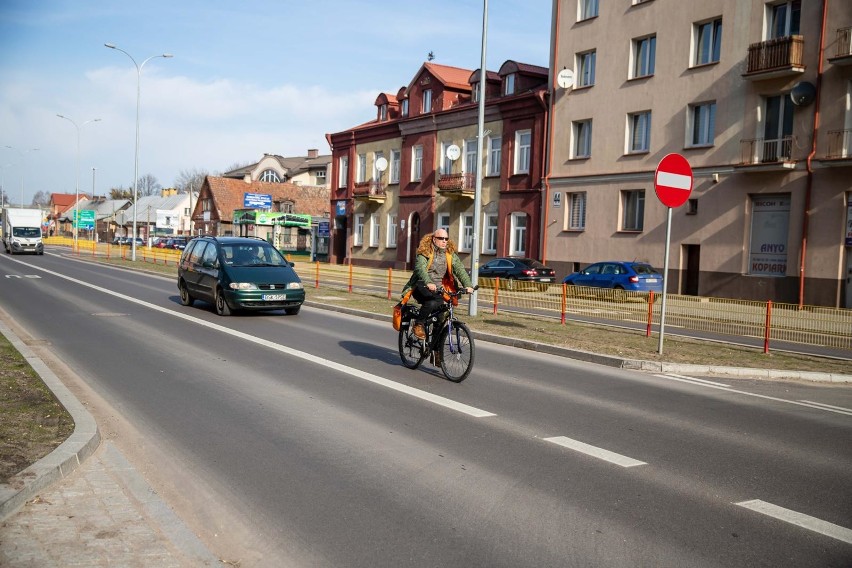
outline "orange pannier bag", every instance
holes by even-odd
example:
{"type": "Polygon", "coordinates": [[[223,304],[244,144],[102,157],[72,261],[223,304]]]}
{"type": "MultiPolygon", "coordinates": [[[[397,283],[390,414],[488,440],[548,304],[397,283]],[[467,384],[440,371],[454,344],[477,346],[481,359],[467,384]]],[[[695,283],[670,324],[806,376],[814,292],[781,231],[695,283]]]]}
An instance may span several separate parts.
{"type": "Polygon", "coordinates": [[[392,319],[393,326],[395,330],[399,331],[402,321],[403,310],[411,296],[413,290],[409,290],[404,296],[400,302],[394,306],[393,310],[392,319]]]}

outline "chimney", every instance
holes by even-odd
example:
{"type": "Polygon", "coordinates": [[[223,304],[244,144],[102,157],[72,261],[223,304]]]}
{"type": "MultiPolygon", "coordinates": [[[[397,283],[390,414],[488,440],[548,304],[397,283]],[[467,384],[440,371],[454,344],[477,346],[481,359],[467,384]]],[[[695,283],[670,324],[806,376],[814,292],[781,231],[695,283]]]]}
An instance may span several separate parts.
{"type": "Polygon", "coordinates": [[[318,149],[308,149],[308,159],[314,159],[318,157],[318,149]]]}

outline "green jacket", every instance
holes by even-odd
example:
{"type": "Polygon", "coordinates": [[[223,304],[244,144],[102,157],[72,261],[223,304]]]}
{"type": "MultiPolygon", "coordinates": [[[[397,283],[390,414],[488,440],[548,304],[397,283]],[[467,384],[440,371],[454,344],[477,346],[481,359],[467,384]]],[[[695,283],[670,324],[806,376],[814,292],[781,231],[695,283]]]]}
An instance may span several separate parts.
{"type": "MultiPolygon", "coordinates": [[[[415,261],[415,266],[411,277],[403,289],[402,296],[404,298],[407,292],[415,287],[417,282],[421,281],[427,283],[431,281],[428,272],[430,256],[423,254],[418,254],[415,261]]],[[[471,287],[471,280],[459,256],[455,252],[449,253],[447,261],[452,270],[455,281],[459,282],[462,287],[471,287]]]]}

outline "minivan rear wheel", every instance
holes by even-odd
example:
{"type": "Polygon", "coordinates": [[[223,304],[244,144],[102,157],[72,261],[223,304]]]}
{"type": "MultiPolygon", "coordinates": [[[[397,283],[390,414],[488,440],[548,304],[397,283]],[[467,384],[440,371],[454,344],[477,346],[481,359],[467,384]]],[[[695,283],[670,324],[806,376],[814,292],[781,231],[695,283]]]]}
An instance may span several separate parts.
{"type": "Polygon", "coordinates": [[[215,303],[216,313],[221,316],[228,316],[231,314],[231,310],[226,301],[224,293],[221,287],[216,289],[215,303]]]}
{"type": "Polygon", "coordinates": [[[192,306],[194,302],[194,298],[189,293],[185,283],[182,279],[179,285],[179,289],[181,304],[185,306],[192,306]]]}

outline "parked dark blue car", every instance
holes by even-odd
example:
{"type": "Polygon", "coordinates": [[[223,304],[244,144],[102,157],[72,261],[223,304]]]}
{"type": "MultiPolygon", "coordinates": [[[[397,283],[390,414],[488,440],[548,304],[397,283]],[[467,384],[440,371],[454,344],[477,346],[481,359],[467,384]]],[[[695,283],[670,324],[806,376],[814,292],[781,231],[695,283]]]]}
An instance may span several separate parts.
{"type": "Polygon", "coordinates": [[[571,273],[563,279],[564,284],[622,290],[662,293],[663,277],[657,270],[647,263],[618,261],[607,261],[593,264],[578,272],[571,273]]]}

